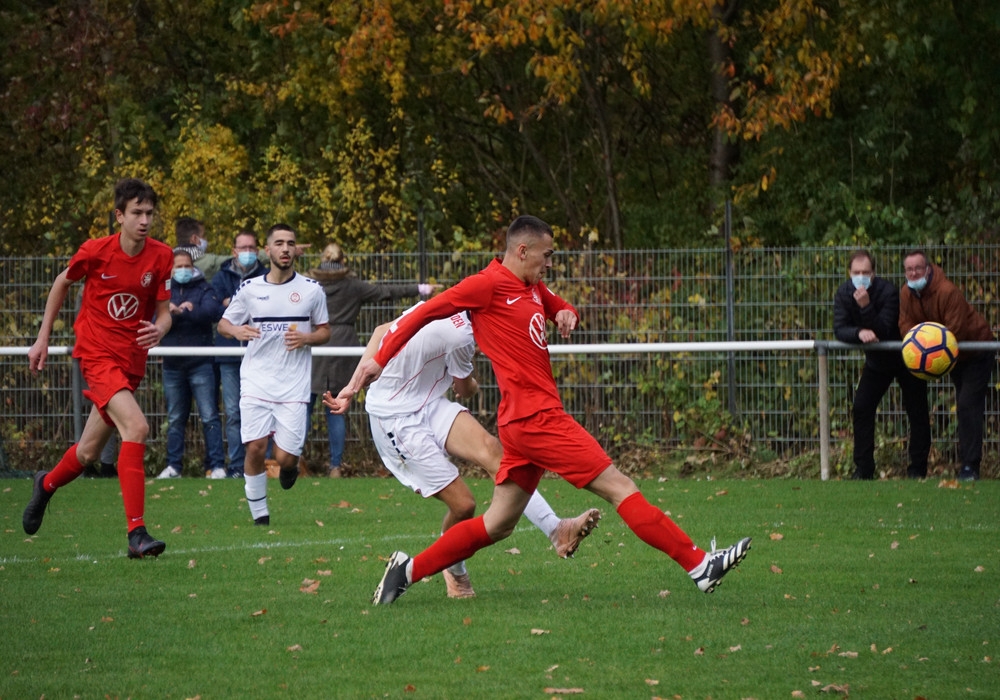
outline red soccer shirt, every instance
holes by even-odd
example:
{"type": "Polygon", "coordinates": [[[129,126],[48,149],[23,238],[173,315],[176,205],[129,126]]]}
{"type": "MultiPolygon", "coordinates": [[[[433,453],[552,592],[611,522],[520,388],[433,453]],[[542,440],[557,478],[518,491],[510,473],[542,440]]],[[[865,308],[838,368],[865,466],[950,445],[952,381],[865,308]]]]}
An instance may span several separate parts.
{"type": "Polygon", "coordinates": [[[543,283],[527,284],[495,259],[487,268],[418,306],[396,321],[384,338],[375,359],[383,367],[427,321],[446,317],[463,310],[470,310],[475,339],[482,350],[491,360],[501,393],[497,419],[500,426],[547,409],[563,407],[552,372],[547,345],[547,320],[554,320],[557,311],[566,309],[576,314],[574,307],[550,291],[543,283]]]}
{"type": "Polygon", "coordinates": [[[152,321],[157,301],[169,300],[173,260],[172,248],[158,241],[147,239],[141,252],[132,258],[121,249],[119,234],[86,241],[72,258],[66,276],[71,282],[85,278],[81,307],[74,325],[76,338],[72,357],[78,358],[112,360],[129,374],[141,377],[145,375],[147,352],[136,343],[141,320],[152,321]]]}

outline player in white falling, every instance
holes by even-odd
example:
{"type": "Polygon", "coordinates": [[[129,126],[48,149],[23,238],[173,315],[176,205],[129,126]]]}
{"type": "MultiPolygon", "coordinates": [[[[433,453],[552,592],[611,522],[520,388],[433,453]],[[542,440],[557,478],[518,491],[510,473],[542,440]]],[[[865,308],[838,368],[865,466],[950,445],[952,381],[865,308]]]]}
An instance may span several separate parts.
{"type": "MultiPolygon", "coordinates": [[[[468,398],[478,391],[478,382],[474,374],[475,341],[468,315],[464,312],[429,324],[414,336],[399,354],[389,362],[378,379],[367,390],[365,402],[374,442],[385,465],[402,484],[425,498],[435,497],[449,507],[442,524],[442,532],[475,514],[475,499],[449,455],[481,465],[493,478],[500,464],[502,449],[498,439],[486,431],[464,406],[445,397],[450,386],[458,398],[468,398]]],[[[570,557],[601,519],[599,509],[589,509],[576,518],[560,519],[536,490],[523,514],[549,537],[560,557],[570,557]]],[[[443,571],[448,595],[453,598],[471,597],[475,595],[463,560],[443,571]]],[[[373,356],[391,323],[375,328],[362,359],[373,356]]],[[[346,411],[350,401],[336,401],[328,391],[324,396],[324,404],[337,412],[346,411]]]]}
{"type": "Polygon", "coordinates": [[[241,365],[241,437],[246,449],[244,474],[246,496],[255,525],[269,525],[265,457],[269,437],[274,441],[274,457],[280,466],[279,481],[284,490],[292,487],[298,475],[298,461],[306,436],[306,410],[310,398],[311,354],[309,346],[325,344],[330,335],[325,293],[316,281],[295,273],[296,231],[286,224],[277,224],[268,231],[265,250],[270,260],[270,269],[265,275],[248,279],[240,285],[218,325],[219,334],[248,343],[241,365]]]}

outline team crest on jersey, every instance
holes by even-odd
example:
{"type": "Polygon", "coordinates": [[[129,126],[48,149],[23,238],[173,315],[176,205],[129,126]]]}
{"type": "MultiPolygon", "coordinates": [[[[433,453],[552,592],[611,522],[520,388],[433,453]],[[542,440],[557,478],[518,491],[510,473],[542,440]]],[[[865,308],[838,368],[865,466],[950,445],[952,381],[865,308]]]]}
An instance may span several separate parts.
{"type": "Polygon", "coordinates": [[[130,318],[136,314],[139,308],[139,301],[137,297],[131,294],[123,293],[113,295],[109,300],[107,307],[108,313],[111,318],[118,321],[124,321],[130,318]]]}
{"type": "Polygon", "coordinates": [[[532,295],[533,301],[537,304],[541,304],[541,301],[537,288],[533,288],[532,291],[532,295]]]}
{"type": "Polygon", "coordinates": [[[534,344],[541,349],[547,349],[546,322],[545,317],[539,313],[534,313],[529,323],[529,336],[534,344]]]}
{"type": "Polygon", "coordinates": [[[293,291],[289,296],[289,301],[292,303],[298,303],[301,301],[301,297],[299,293],[293,291]]]}
{"type": "Polygon", "coordinates": [[[141,286],[144,288],[148,288],[152,284],[154,276],[152,272],[147,272],[142,275],[141,281],[141,286]]]}

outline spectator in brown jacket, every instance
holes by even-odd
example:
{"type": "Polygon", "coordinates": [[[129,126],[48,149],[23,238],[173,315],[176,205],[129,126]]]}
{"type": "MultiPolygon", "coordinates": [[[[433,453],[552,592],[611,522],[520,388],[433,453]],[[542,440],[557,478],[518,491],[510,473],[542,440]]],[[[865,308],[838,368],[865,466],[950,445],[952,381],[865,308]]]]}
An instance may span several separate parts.
{"type": "MultiPolygon", "coordinates": [[[[987,320],[972,308],[960,290],[945,275],[940,266],[930,263],[924,251],[914,250],[903,259],[906,284],[901,288],[899,326],[902,335],[918,323],[929,321],[943,324],[954,334],[959,343],[975,341],[993,341],[994,337],[987,320]]],[[[950,375],[956,390],[960,469],[958,475],[959,480],[970,481],[979,480],[984,430],[985,400],[995,357],[992,351],[961,350],[956,364],[950,375]]]]}

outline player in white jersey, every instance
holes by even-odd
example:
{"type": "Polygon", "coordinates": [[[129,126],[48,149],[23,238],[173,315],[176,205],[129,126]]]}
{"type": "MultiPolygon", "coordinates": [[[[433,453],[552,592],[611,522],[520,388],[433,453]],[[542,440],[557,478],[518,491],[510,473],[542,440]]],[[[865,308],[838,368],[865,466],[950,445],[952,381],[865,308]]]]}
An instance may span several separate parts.
{"type": "MultiPolygon", "coordinates": [[[[459,398],[467,398],[478,391],[473,362],[475,347],[471,324],[466,312],[432,322],[418,332],[386,366],[379,379],[368,387],[365,400],[374,442],[385,465],[401,483],[425,498],[435,497],[449,507],[442,524],[442,531],[475,515],[475,499],[450,458],[454,456],[480,464],[493,477],[499,467],[502,451],[499,441],[487,432],[462,405],[444,398],[450,386],[459,398]]],[[[574,519],[560,519],[536,490],[524,511],[525,516],[548,536],[561,557],[571,556],[601,518],[600,510],[590,509],[574,519]]],[[[472,597],[474,592],[463,560],[444,571],[448,595],[453,598],[472,597]]],[[[373,355],[390,324],[375,328],[364,357],[373,355]]],[[[324,396],[324,403],[331,408],[346,410],[346,405],[337,406],[328,391],[324,396]]]]}
{"type": "Polygon", "coordinates": [[[280,466],[279,481],[284,489],[292,488],[298,476],[298,461],[306,436],[306,410],[310,398],[311,358],[309,346],[325,344],[330,334],[325,294],[318,282],[295,273],[296,232],[287,224],[277,224],[268,231],[265,250],[270,260],[270,270],[263,276],[248,279],[240,285],[218,325],[219,334],[248,343],[241,365],[241,436],[246,449],[244,472],[246,496],[255,525],[269,525],[265,457],[269,437],[274,441],[274,457],[280,466]]]}

